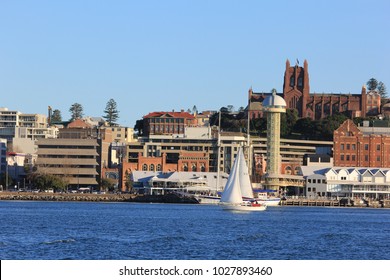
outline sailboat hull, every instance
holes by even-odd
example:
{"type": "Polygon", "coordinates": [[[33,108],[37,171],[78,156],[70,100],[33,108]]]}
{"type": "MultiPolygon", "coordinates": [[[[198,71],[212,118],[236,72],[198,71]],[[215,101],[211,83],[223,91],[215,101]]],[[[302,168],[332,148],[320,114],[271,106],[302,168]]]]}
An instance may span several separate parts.
{"type": "Polygon", "coordinates": [[[224,210],[236,211],[251,212],[265,211],[267,207],[266,205],[262,205],[260,204],[255,206],[251,205],[241,205],[243,204],[238,205],[220,204],[224,210]]]}

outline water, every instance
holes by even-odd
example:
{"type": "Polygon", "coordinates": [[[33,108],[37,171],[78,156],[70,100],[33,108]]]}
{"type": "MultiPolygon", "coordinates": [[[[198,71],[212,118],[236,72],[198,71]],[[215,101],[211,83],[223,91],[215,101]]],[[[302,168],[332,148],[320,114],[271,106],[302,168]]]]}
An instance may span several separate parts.
{"type": "Polygon", "coordinates": [[[390,209],[367,209],[304,207],[269,207],[265,212],[234,213],[223,210],[217,206],[209,205],[155,204],[121,203],[47,202],[16,202],[0,201],[0,259],[34,259],[119,260],[124,259],[213,260],[230,259],[309,260],[341,260],[386,260],[390,259],[390,209]]]}

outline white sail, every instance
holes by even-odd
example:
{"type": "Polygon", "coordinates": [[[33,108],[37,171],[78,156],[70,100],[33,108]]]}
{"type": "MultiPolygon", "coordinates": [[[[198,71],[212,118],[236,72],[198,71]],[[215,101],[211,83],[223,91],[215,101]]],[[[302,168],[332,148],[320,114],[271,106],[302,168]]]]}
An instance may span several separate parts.
{"type": "Polygon", "coordinates": [[[239,165],[240,162],[237,155],[235,160],[231,171],[227,182],[221,197],[220,201],[221,203],[238,204],[242,203],[242,196],[241,191],[239,185],[240,184],[239,165]]]}
{"type": "Polygon", "coordinates": [[[239,163],[240,184],[240,185],[242,197],[247,198],[254,198],[253,192],[248,169],[243,152],[242,148],[240,148],[238,153],[239,163]]]}

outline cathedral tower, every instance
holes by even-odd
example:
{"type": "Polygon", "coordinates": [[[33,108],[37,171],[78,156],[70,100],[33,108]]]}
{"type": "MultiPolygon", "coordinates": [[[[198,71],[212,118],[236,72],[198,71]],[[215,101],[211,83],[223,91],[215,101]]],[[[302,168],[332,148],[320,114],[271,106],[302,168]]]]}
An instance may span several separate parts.
{"type": "Polygon", "coordinates": [[[286,64],[286,68],[284,78],[283,92],[283,96],[287,104],[287,107],[291,109],[295,108],[298,112],[299,117],[309,117],[311,112],[308,112],[307,107],[309,96],[310,88],[309,84],[308,63],[306,59],[304,62],[304,67],[299,66],[299,62],[297,59],[295,66],[291,66],[289,61],[287,58],[286,64]]]}

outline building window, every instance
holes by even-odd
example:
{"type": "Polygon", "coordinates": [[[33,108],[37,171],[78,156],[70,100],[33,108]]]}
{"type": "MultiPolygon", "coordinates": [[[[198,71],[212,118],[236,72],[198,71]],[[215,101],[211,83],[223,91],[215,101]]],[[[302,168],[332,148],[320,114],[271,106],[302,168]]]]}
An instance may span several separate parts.
{"type": "Polygon", "coordinates": [[[316,192],[316,188],[314,186],[313,188],[313,192],[316,192]]]}
{"type": "Polygon", "coordinates": [[[368,150],[369,149],[369,145],[367,144],[365,144],[364,147],[365,150],[368,150]]]}
{"type": "Polygon", "coordinates": [[[348,144],[346,146],[348,151],[349,149],[350,151],[350,144],[348,144]]]}
{"type": "Polygon", "coordinates": [[[311,192],[311,188],[309,186],[308,191],[309,192],[311,192]]]}
{"type": "Polygon", "coordinates": [[[150,167],[150,171],[154,171],[155,169],[155,168],[154,164],[151,164],[150,167]]]}
{"type": "Polygon", "coordinates": [[[324,179],[322,179],[322,184],[326,184],[326,180],[324,179]]]}
{"type": "Polygon", "coordinates": [[[341,144],[340,149],[343,150],[344,150],[344,144],[341,144]]]}
{"type": "Polygon", "coordinates": [[[289,176],[292,172],[292,170],[290,166],[286,166],[285,170],[285,174],[289,174],[289,176]]]}
{"type": "Polygon", "coordinates": [[[355,161],[356,160],[356,156],[354,155],[352,155],[352,161],[355,161]]]}
{"type": "Polygon", "coordinates": [[[346,155],[346,161],[350,161],[350,155],[346,155]]]}
{"type": "Polygon", "coordinates": [[[206,170],[205,166],[202,162],[201,167],[201,172],[205,172],[206,170]]]}
{"type": "Polygon", "coordinates": [[[192,171],[196,172],[197,167],[195,163],[193,164],[192,165],[192,171]]]}
{"type": "Polygon", "coordinates": [[[341,177],[341,180],[346,180],[346,177],[341,177]]]}
{"type": "Polygon", "coordinates": [[[143,171],[147,171],[148,169],[147,164],[143,164],[142,169],[143,171]]]}
{"type": "Polygon", "coordinates": [[[185,164],[183,166],[183,171],[188,172],[188,166],[189,165],[185,164]]]}
{"type": "Polygon", "coordinates": [[[376,146],[376,150],[379,151],[380,151],[380,144],[379,144],[376,146]]]}
{"type": "Polygon", "coordinates": [[[352,146],[352,150],[356,150],[356,144],[352,144],[351,148],[352,146]]]}
{"type": "Polygon", "coordinates": [[[368,155],[365,155],[365,161],[368,161],[369,159],[368,155]]]}
{"type": "Polygon", "coordinates": [[[308,183],[312,183],[312,180],[310,179],[308,179],[308,183]]]}
{"type": "Polygon", "coordinates": [[[377,156],[376,160],[379,161],[380,161],[380,156],[377,156]]]}
{"type": "Polygon", "coordinates": [[[161,164],[158,164],[156,168],[156,171],[161,171],[161,164]]]}
{"type": "Polygon", "coordinates": [[[344,161],[344,156],[343,153],[340,157],[341,161],[344,161]]]}

